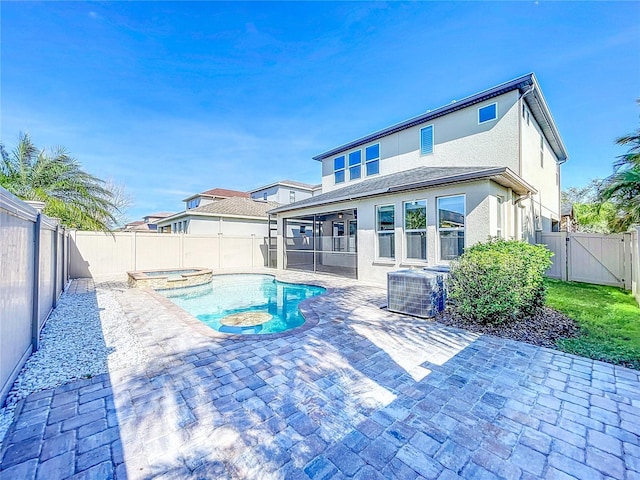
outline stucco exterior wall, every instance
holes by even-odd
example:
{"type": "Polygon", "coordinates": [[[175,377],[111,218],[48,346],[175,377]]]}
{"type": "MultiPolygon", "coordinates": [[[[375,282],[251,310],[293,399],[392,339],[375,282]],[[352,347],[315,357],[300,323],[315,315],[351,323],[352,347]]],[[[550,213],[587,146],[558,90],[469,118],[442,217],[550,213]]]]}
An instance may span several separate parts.
{"type": "Polygon", "coordinates": [[[334,158],[358,149],[364,150],[369,145],[380,143],[380,176],[423,166],[505,166],[519,174],[518,103],[518,94],[516,90],[487,101],[435,119],[429,122],[397,132],[365,145],[338,153],[322,161],[322,191],[326,192],[367,179],[363,166],[363,174],[361,179],[350,181],[346,171],[346,181],[338,184],[334,183],[333,166],[334,158]],[[434,125],[434,144],[433,153],[426,155],[420,155],[420,129],[428,125],[434,125]],[[478,108],[497,102],[497,120],[478,124],[478,108]]]}
{"type": "MultiPolygon", "coordinates": [[[[503,197],[503,237],[513,238],[519,234],[516,221],[519,208],[513,204],[514,197],[510,190],[488,180],[474,182],[462,183],[437,188],[380,196],[319,207],[298,210],[281,214],[278,219],[279,237],[279,245],[283,245],[282,240],[283,219],[353,209],[357,209],[358,228],[357,233],[358,278],[385,284],[387,272],[401,268],[416,267],[448,263],[440,259],[439,235],[437,227],[437,198],[447,196],[464,195],[466,212],[465,225],[465,248],[497,235],[497,196],[503,197]],[[427,261],[406,260],[406,245],[404,228],[403,201],[427,200],[427,261]],[[376,206],[390,204],[395,205],[395,259],[379,259],[377,255],[376,206]]],[[[282,260],[283,252],[279,248],[278,256],[279,268],[285,268],[282,260]]]]}
{"type": "Polygon", "coordinates": [[[524,116],[520,107],[520,115],[522,168],[522,178],[536,188],[539,192],[532,198],[535,214],[540,218],[535,228],[547,232],[551,231],[552,221],[560,221],[560,176],[557,158],[551,149],[534,117],[525,105],[524,116]],[[543,160],[541,164],[541,151],[543,155],[543,160]],[[543,143],[541,148],[541,138],[543,143]]]}
{"type": "Polygon", "coordinates": [[[266,200],[276,202],[282,205],[292,203],[290,200],[290,192],[295,191],[295,201],[299,201],[313,196],[311,191],[291,186],[273,186],[252,193],[251,196],[252,199],[260,200],[264,199],[264,193],[268,193],[266,200]]]}
{"type": "MultiPolygon", "coordinates": [[[[203,235],[217,234],[232,235],[249,236],[253,234],[257,236],[268,236],[267,218],[262,219],[244,218],[234,218],[214,216],[207,216],[191,215],[186,217],[182,217],[176,221],[181,222],[187,220],[187,226],[186,233],[190,234],[203,235]]],[[[160,226],[171,225],[175,222],[161,224],[160,226]]],[[[172,233],[180,233],[174,231],[172,233]]]]}

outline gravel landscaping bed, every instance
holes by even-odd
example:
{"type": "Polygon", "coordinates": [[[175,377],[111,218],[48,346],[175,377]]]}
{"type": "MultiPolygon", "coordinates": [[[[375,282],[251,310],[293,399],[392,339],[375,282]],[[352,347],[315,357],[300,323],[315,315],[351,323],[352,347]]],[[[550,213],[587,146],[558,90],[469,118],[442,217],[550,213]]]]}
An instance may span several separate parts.
{"type": "Polygon", "coordinates": [[[450,307],[436,317],[436,321],[443,324],[468,330],[477,333],[487,334],[524,342],[543,347],[556,348],[556,339],[575,337],[579,335],[579,326],[575,321],[563,314],[549,308],[545,307],[535,316],[508,323],[496,325],[477,324],[474,320],[465,318],[457,314],[450,307]]]}
{"type": "Polygon", "coordinates": [[[0,449],[4,437],[13,419],[13,412],[18,401],[35,392],[56,387],[69,382],[133,366],[146,361],[147,358],[112,291],[98,288],[94,292],[73,294],[66,293],[62,295],[57,307],[51,314],[42,332],[40,349],[30,356],[16,380],[7,398],[4,408],[0,409],[0,449]]]}

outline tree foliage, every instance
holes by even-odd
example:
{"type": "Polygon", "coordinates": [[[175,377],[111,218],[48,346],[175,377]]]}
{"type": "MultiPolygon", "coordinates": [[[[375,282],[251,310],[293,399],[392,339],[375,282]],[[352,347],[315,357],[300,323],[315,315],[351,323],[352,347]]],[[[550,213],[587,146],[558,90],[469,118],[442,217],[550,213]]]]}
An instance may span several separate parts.
{"type": "Polygon", "coordinates": [[[624,154],[619,156],[614,164],[614,173],[603,181],[599,196],[601,202],[611,202],[617,210],[611,226],[613,230],[619,232],[628,230],[631,226],[640,224],[640,128],[634,132],[618,138],[615,142],[619,145],[628,147],[628,151],[624,154]]]}
{"type": "Polygon", "coordinates": [[[113,203],[113,196],[104,181],[83,171],[79,162],[63,147],[58,147],[48,150],[39,150],[33,143],[29,134],[20,134],[16,147],[9,152],[0,143],[0,185],[23,200],[40,201],[45,202],[44,213],[51,217],[59,218],[64,225],[79,229],[108,231],[116,222],[116,216],[119,212],[118,206],[113,203]]]}

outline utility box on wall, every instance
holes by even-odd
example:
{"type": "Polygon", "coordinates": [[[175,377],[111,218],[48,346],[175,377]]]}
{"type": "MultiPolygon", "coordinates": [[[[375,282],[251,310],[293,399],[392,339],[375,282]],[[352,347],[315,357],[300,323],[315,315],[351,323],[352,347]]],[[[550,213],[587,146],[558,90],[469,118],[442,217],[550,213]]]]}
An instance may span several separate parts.
{"type": "Polygon", "coordinates": [[[446,298],[444,281],[445,275],[440,272],[420,270],[400,270],[387,273],[387,292],[388,310],[398,313],[406,314],[423,318],[432,317],[445,308],[446,298]]]}

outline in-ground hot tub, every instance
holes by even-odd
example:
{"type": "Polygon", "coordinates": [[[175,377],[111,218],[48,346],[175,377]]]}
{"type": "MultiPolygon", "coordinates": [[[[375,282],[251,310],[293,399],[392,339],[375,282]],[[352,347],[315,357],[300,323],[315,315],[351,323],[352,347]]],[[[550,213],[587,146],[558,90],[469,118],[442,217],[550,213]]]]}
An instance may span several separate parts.
{"type": "Polygon", "coordinates": [[[203,285],[211,282],[212,276],[212,270],[204,268],[182,268],[178,269],[166,269],[128,272],[128,283],[130,287],[145,288],[151,288],[155,290],[162,290],[203,285]]]}

